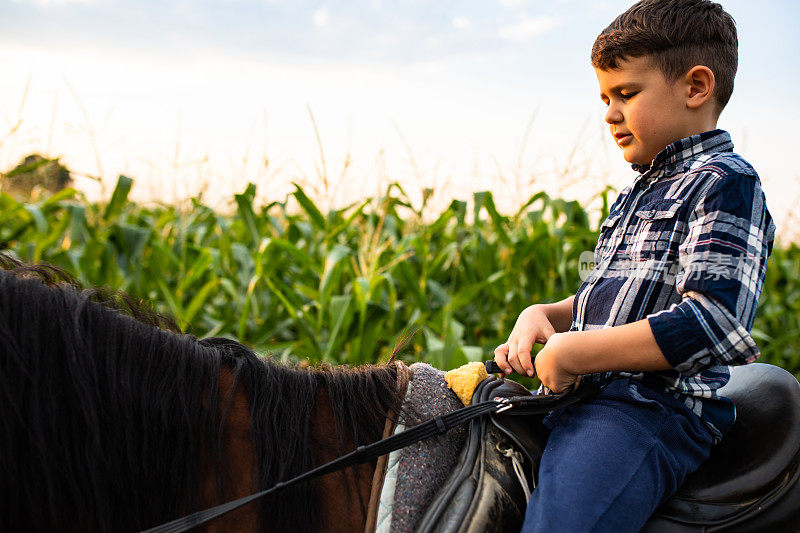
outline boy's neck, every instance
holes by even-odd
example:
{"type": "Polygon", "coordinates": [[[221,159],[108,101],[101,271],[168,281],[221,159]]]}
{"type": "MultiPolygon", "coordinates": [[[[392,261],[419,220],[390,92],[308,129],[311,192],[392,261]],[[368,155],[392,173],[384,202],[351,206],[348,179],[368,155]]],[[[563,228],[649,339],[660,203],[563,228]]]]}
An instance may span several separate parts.
{"type": "Polygon", "coordinates": [[[697,114],[688,124],[681,137],[672,142],[678,141],[678,140],[700,134],[717,129],[717,117],[712,114],[707,113],[697,114]]]}
{"type": "Polygon", "coordinates": [[[696,135],[717,129],[717,118],[710,118],[701,122],[697,127],[693,128],[693,131],[686,137],[696,135]]]}

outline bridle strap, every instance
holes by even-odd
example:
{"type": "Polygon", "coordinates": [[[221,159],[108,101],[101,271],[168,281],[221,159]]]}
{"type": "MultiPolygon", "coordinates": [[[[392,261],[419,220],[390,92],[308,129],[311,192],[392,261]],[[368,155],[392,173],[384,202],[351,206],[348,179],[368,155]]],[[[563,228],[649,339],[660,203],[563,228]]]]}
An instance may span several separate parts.
{"type": "Polygon", "coordinates": [[[268,489],[207,509],[186,516],[141,532],[143,533],[180,533],[191,529],[258,499],[302,482],[339,470],[371,460],[434,436],[442,434],[473,419],[485,414],[502,412],[519,407],[519,413],[511,411],[507,414],[540,414],[571,404],[587,397],[597,391],[588,388],[584,390],[571,390],[557,395],[537,396],[523,396],[507,398],[497,398],[465,407],[433,418],[392,436],[369,445],[357,447],[354,451],[304,473],[290,480],[280,482],[268,489]]]}

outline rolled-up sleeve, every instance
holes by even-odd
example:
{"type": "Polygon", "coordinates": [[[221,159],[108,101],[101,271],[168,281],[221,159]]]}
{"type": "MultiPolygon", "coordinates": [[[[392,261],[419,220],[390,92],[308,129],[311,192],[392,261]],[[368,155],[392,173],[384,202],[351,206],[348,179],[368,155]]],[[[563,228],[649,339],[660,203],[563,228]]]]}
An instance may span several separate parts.
{"type": "Polygon", "coordinates": [[[767,260],[772,250],[775,226],[766,206],[764,194],[757,176],[745,173],[735,173],[712,177],[689,216],[686,239],[678,246],[680,267],[676,279],[676,286],[682,301],[665,310],[647,317],[656,341],[668,362],[682,375],[692,375],[715,365],[739,365],[749,363],[758,357],[760,351],[750,334],[757,304],[765,280],[767,260]]]}

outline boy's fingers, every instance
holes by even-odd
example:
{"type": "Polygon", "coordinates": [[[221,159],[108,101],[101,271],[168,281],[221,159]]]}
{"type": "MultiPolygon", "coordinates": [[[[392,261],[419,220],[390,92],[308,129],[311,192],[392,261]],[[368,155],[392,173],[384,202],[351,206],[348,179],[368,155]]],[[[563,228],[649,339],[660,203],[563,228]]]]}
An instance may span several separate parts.
{"type": "Polygon", "coordinates": [[[525,340],[518,343],[518,357],[522,365],[524,370],[523,374],[533,378],[534,373],[534,369],[531,357],[532,343],[526,340],[525,340]]]}
{"type": "Polygon", "coordinates": [[[525,375],[525,371],[517,355],[516,354],[509,357],[508,361],[511,366],[515,371],[521,375],[525,375]]]}
{"type": "Polygon", "coordinates": [[[507,343],[504,343],[495,348],[494,353],[495,357],[495,361],[499,363],[505,361],[507,357],[509,348],[507,343]]]}
{"type": "Polygon", "coordinates": [[[518,350],[518,341],[515,339],[508,341],[509,349],[508,362],[514,370],[521,375],[525,375],[526,372],[520,361],[518,350]]]}
{"type": "Polygon", "coordinates": [[[504,343],[496,348],[494,352],[495,355],[494,360],[501,368],[506,374],[512,373],[512,367],[508,364],[507,357],[509,348],[507,343],[504,343]]]}
{"type": "Polygon", "coordinates": [[[509,359],[516,356],[517,348],[517,340],[510,337],[506,344],[507,348],[508,346],[507,353],[507,358],[509,359]]]}
{"type": "Polygon", "coordinates": [[[525,374],[525,370],[522,366],[519,359],[519,355],[517,352],[517,339],[510,339],[508,342],[508,363],[514,370],[516,372],[523,375],[525,374]]]}
{"type": "Polygon", "coordinates": [[[529,351],[527,352],[520,351],[518,354],[518,359],[523,370],[518,371],[521,375],[525,375],[529,377],[533,377],[534,373],[532,359],[532,357],[529,351]]]}

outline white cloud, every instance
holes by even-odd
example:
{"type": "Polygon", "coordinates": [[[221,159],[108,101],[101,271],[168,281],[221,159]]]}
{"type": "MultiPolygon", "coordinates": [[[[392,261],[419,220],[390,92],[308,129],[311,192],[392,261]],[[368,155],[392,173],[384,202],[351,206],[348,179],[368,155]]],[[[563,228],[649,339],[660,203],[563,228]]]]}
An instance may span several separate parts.
{"type": "Polygon", "coordinates": [[[523,7],[527,4],[527,0],[498,0],[498,2],[505,7],[511,9],[515,9],[523,7]]]}
{"type": "Polygon", "coordinates": [[[556,27],[560,23],[557,19],[547,16],[541,16],[532,18],[524,17],[518,23],[500,28],[498,34],[501,38],[510,41],[520,43],[527,42],[537,36],[545,33],[556,27]]]}
{"type": "Polygon", "coordinates": [[[375,44],[382,46],[397,46],[400,42],[397,35],[387,32],[383,32],[378,34],[375,38],[375,44]]]}
{"type": "Polygon", "coordinates": [[[325,7],[320,7],[314,12],[313,17],[313,22],[315,26],[319,27],[323,27],[327,26],[330,22],[331,18],[330,11],[325,7]]]}
{"type": "Polygon", "coordinates": [[[462,30],[471,28],[471,22],[467,17],[459,16],[452,19],[452,26],[456,29],[462,30]]]}
{"type": "Polygon", "coordinates": [[[12,0],[16,3],[34,4],[38,7],[45,7],[60,6],[70,4],[83,4],[87,5],[97,3],[95,0],[12,0]]]}

